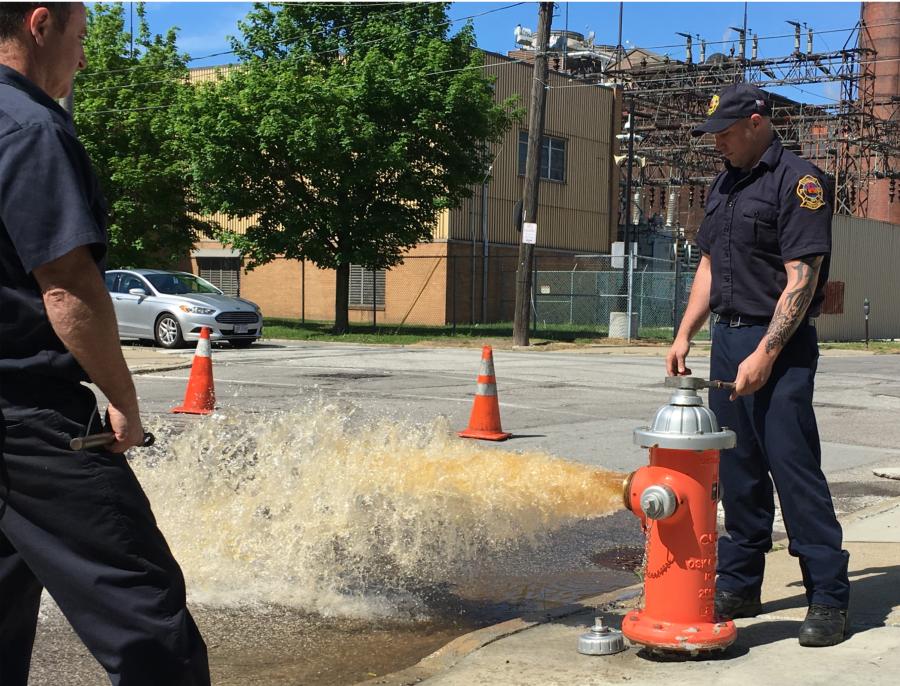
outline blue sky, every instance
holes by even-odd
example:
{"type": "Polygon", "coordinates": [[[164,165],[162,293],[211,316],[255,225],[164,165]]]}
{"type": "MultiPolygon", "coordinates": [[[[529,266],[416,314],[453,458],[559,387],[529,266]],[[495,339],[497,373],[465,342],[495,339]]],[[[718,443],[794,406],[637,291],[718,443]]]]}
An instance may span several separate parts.
{"type": "MultiPolygon", "coordinates": [[[[738,35],[728,27],[742,26],[745,2],[625,2],[623,14],[623,45],[653,48],[678,59],[684,58],[683,40],[676,32],[698,34],[708,42],[707,54],[717,51],[727,52],[738,35]]],[[[837,50],[843,47],[859,18],[860,2],[748,2],[747,6],[748,28],[760,36],[760,57],[788,55],[793,49],[793,28],[785,22],[789,20],[806,24],[816,31],[814,50],[837,50]]],[[[179,43],[182,50],[197,57],[230,49],[226,36],[238,33],[237,22],[253,7],[251,2],[149,2],[147,9],[152,31],[161,33],[173,26],[179,27],[179,43]]],[[[461,20],[453,24],[454,32],[466,17],[473,17],[479,47],[502,53],[515,49],[513,34],[516,23],[536,30],[538,5],[534,2],[456,2],[451,5],[450,18],[461,20]]],[[[552,26],[582,32],[595,31],[597,43],[616,44],[618,36],[619,2],[570,2],[559,4],[552,26]]],[[[825,87],[804,87],[804,92],[797,89],[779,89],[794,99],[821,102],[812,92],[836,98],[839,86],[835,84],[825,87]]],[[[229,61],[229,55],[192,62],[195,67],[229,61]]]]}

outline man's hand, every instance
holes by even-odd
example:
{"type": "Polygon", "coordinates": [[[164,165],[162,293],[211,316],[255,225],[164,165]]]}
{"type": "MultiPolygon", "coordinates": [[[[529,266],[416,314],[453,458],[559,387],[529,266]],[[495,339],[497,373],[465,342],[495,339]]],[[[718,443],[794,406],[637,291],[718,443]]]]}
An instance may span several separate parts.
{"type": "Polygon", "coordinates": [[[690,339],[679,337],[674,340],[666,359],[667,376],[675,376],[690,375],[691,371],[685,364],[686,359],[691,347],[690,339]]]}
{"type": "Polygon", "coordinates": [[[768,380],[776,358],[758,350],[745,358],[738,368],[735,382],[735,387],[730,396],[730,400],[734,401],[738,396],[751,395],[764,386],[768,380]]]}
{"type": "Polygon", "coordinates": [[[143,445],[144,433],[140,417],[136,409],[131,412],[123,412],[110,404],[107,411],[109,430],[116,435],[116,442],[110,445],[107,450],[114,453],[122,453],[132,446],[143,445]]]}

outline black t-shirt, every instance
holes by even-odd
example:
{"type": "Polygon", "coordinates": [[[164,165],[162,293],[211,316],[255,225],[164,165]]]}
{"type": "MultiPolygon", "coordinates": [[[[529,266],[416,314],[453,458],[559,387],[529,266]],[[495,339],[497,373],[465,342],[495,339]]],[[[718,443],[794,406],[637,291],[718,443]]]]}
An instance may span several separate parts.
{"type": "Polygon", "coordinates": [[[824,255],[816,292],[808,311],[809,317],[820,314],[829,269],[831,248],[832,194],[822,172],[809,162],[784,149],[777,137],[751,172],[743,172],[728,165],[713,182],[705,207],[706,214],[695,240],[700,250],[710,256],[712,275],[710,306],[713,312],[724,315],[742,315],[770,319],[787,282],[785,262],[811,256],[824,255]]]}
{"type": "Polygon", "coordinates": [[[77,382],[88,380],[86,374],[53,331],[47,317],[39,287],[33,276],[34,269],[61,257],[81,246],[89,246],[101,272],[106,251],[106,204],[84,148],[78,141],[69,115],[31,81],[13,69],[0,64],[0,394],[4,385],[28,379],[37,382],[33,375],[77,382]]]}

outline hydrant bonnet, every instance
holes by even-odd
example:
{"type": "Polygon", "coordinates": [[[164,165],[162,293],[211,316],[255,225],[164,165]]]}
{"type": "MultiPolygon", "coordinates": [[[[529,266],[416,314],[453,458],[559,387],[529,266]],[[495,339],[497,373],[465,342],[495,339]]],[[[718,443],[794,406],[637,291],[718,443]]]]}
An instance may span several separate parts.
{"type": "Polygon", "coordinates": [[[658,409],[650,427],[637,428],[634,432],[634,443],[643,447],[656,447],[683,450],[718,450],[735,447],[736,443],[735,432],[720,428],[714,414],[703,405],[702,398],[697,394],[697,389],[707,387],[707,381],[699,378],[686,376],[684,377],[669,377],[666,384],[677,387],[668,404],[658,409]]]}

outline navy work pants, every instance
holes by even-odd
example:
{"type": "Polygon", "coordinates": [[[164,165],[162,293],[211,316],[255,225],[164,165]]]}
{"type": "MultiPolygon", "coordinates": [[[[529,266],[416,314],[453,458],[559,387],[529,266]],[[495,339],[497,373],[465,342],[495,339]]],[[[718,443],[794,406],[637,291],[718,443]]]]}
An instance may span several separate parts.
{"type": "Polygon", "coordinates": [[[68,448],[69,439],[100,431],[93,392],[76,384],[32,383],[30,388],[14,384],[0,378],[0,399],[6,436],[0,470],[0,685],[26,686],[42,588],[46,588],[86,646],[105,669],[115,686],[207,686],[210,682],[205,644],[186,606],[183,575],[155,521],[150,505],[124,456],[101,451],[73,451],[68,448]]]}
{"type": "MultiPolygon", "coordinates": [[[[767,384],[754,394],[729,401],[729,391],[710,389],[708,402],[720,425],[736,431],[737,446],[721,452],[720,477],[727,535],[719,537],[717,588],[750,597],[758,595],[762,584],[766,553],[771,549],[774,512],[773,483],[777,490],[791,555],[798,557],[808,602],[846,609],[849,602],[848,553],[842,549],[842,530],[836,518],[829,488],[821,468],[820,442],[812,403],[818,351],[815,327],[803,323],[777,358],[767,384]]],[[[712,326],[711,379],[735,380],[738,365],[755,350],[767,331],[767,326],[730,327],[726,321],[712,326]]]]}

